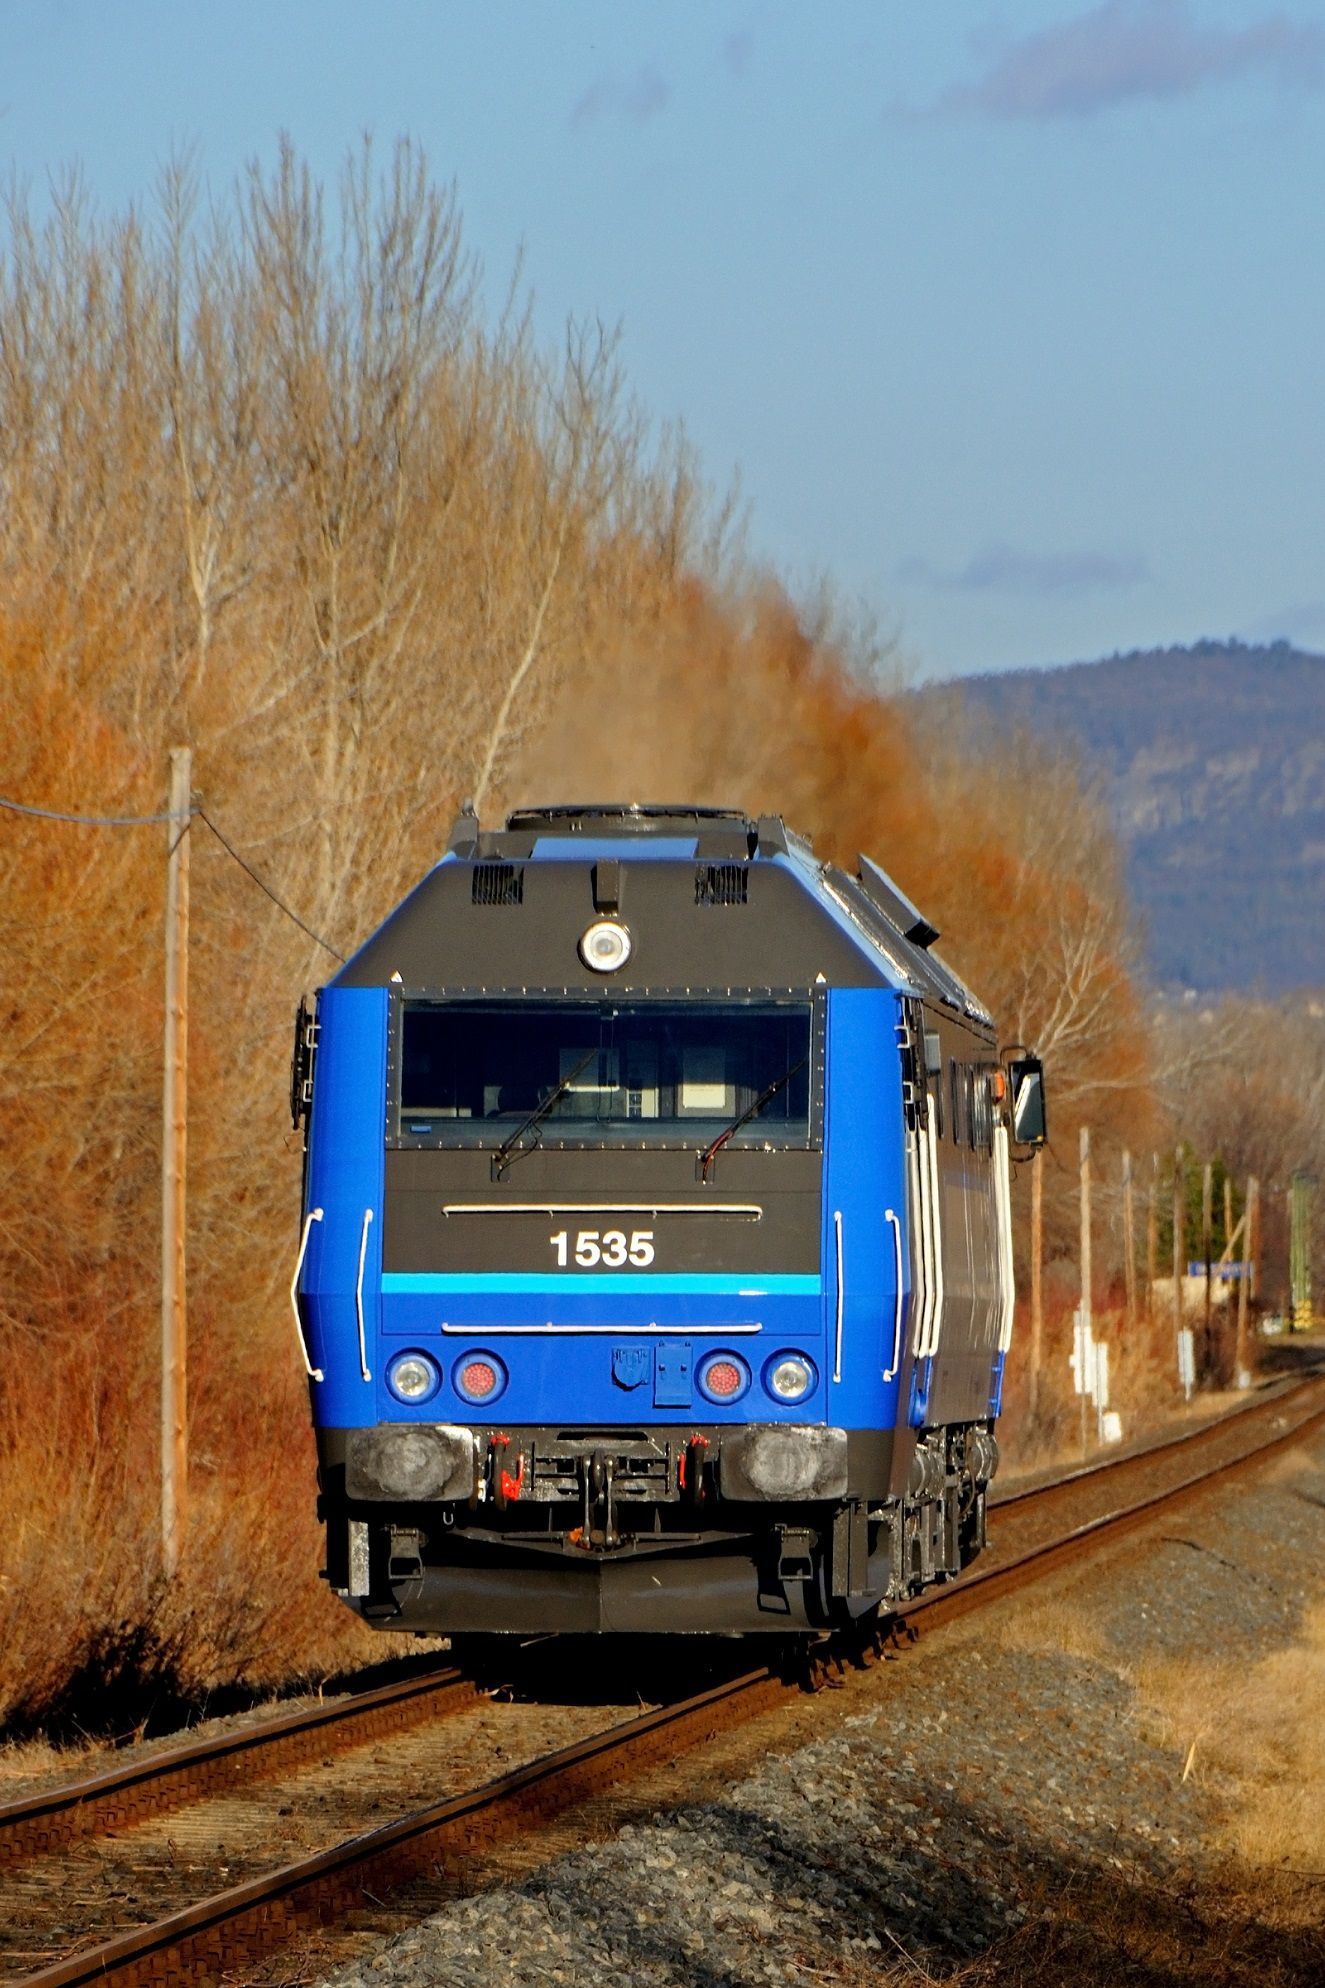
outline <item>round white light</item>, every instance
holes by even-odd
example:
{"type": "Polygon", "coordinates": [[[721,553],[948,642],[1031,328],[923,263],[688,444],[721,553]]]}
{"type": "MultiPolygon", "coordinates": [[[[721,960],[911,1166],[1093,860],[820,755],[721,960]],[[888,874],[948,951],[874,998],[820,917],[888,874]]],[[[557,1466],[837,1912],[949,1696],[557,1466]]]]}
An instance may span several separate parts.
{"type": "Polygon", "coordinates": [[[792,1354],[779,1357],[770,1364],[766,1374],[766,1383],[772,1395],[785,1401],[798,1401],[810,1390],[814,1379],[814,1372],[809,1362],[799,1355],[792,1354]]]}
{"type": "Polygon", "coordinates": [[[632,941],[629,930],[617,920],[606,919],[593,922],[582,935],[578,948],[581,959],[591,970],[604,973],[615,971],[625,964],[631,955],[632,941]]]}
{"type": "Polygon", "coordinates": [[[389,1367],[387,1377],[392,1392],[403,1401],[411,1403],[425,1400],[435,1391],[440,1381],[440,1376],[434,1364],[421,1354],[410,1353],[397,1357],[389,1367]]]}

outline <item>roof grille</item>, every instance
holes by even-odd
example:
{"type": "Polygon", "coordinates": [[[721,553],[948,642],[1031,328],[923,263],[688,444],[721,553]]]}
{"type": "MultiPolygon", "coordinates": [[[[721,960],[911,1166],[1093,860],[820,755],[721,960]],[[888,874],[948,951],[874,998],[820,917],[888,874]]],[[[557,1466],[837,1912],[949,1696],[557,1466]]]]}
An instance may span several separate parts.
{"type": "Polygon", "coordinates": [[[506,906],[522,904],[524,868],[505,862],[482,862],[475,864],[472,874],[472,903],[477,906],[506,906]]]}
{"type": "Polygon", "coordinates": [[[724,862],[697,865],[695,876],[695,901],[697,905],[720,906],[745,905],[748,900],[748,885],[749,865],[744,863],[724,862]]]}

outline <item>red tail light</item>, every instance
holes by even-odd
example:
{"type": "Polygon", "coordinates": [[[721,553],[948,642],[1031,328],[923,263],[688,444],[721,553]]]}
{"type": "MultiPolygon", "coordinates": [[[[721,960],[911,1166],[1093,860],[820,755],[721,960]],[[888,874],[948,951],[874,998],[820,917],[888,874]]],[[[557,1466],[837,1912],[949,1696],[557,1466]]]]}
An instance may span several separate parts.
{"type": "Polygon", "coordinates": [[[458,1384],[461,1391],[471,1399],[480,1400],[490,1396],[497,1388],[498,1376],[493,1364],[483,1360],[472,1360],[462,1366],[458,1379],[458,1384]]]}
{"type": "Polygon", "coordinates": [[[740,1371],[731,1361],[716,1361],[707,1368],[705,1376],[707,1386],[714,1395],[729,1396],[739,1391],[742,1385],[743,1377],[740,1371]]]}
{"type": "Polygon", "coordinates": [[[711,1400],[717,1403],[733,1402],[745,1393],[750,1383],[750,1374],[745,1362],[735,1354],[717,1353],[701,1363],[699,1373],[700,1390],[711,1400]]]}

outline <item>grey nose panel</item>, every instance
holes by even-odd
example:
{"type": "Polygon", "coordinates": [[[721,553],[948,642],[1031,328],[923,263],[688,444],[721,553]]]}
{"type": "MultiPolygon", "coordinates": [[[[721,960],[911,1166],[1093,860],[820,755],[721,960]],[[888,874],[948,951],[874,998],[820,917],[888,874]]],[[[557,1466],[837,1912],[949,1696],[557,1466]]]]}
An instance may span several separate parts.
{"type": "Polygon", "coordinates": [[[472,1431],[456,1425],[422,1425],[384,1426],[351,1432],[347,1443],[346,1490],[349,1499],[428,1499],[467,1498],[474,1488],[475,1446],[472,1431]]]}
{"type": "Polygon", "coordinates": [[[723,1438],[720,1460],[720,1484],[723,1497],[738,1501],[837,1499],[846,1495],[848,1481],[848,1437],[844,1429],[802,1425],[755,1425],[723,1438]]]}

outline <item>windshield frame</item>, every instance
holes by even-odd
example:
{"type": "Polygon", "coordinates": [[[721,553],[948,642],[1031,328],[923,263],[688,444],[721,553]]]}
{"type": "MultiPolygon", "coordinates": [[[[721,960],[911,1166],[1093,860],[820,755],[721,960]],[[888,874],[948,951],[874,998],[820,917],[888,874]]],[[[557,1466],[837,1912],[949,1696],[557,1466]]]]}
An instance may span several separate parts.
{"type": "MultiPolygon", "coordinates": [[[[809,1014],[808,1117],[804,1132],[789,1138],[776,1122],[757,1114],[723,1150],[823,1151],[826,1008],[823,989],[791,988],[632,990],[619,996],[587,993],[582,987],[463,990],[393,987],[390,992],[385,1143],[388,1150],[497,1153],[510,1138],[513,1129],[509,1120],[439,1120],[427,1135],[414,1133],[402,1124],[403,1033],[406,1011],[422,1007],[467,1009],[566,1006],[595,1012],[611,1006],[633,1010],[648,1008],[792,1008],[809,1014]],[[489,1133],[459,1137],[438,1126],[491,1124],[489,1133]]],[[[702,1153],[713,1139],[716,1120],[703,1119],[670,1136],[638,1137],[624,1130],[603,1130],[595,1120],[593,1132],[575,1133],[573,1120],[559,1119],[555,1111],[538,1123],[536,1143],[544,1151],[587,1152],[604,1150],[702,1153]]]]}

